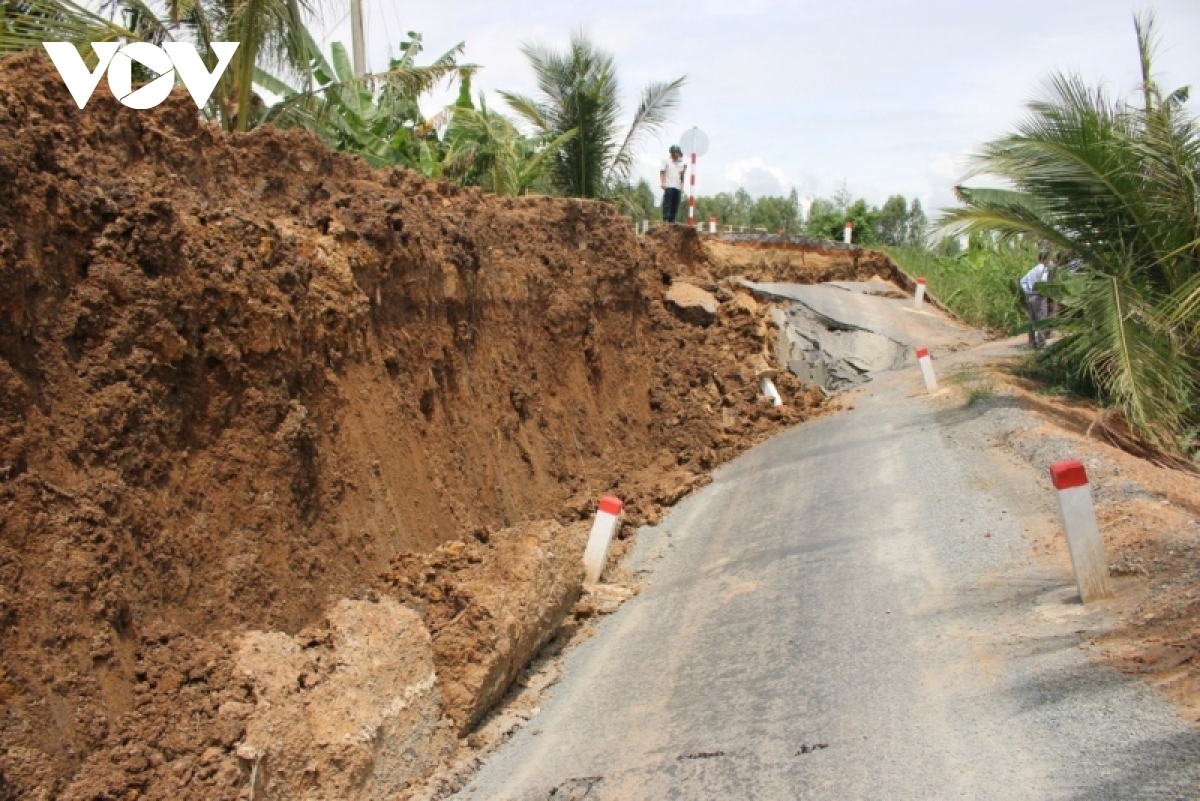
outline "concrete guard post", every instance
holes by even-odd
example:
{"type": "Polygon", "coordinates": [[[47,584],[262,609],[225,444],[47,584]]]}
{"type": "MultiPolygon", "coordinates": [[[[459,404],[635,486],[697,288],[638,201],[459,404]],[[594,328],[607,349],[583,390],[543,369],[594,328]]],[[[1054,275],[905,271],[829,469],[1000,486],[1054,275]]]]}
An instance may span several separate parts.
{"type": "Polygon", "coordinates": [[[778,407],[783,406],[783,399],[773,379],[779,372],[771,366],[764,354],[758,354],[751,358],[750,363],[754,376],[758,383],[761,393],[772,401],[773,406],[778,407]]]}
{"type": "Polygon", "coordinates": [[[778,407],[783,406],[783,400],[779,392],[772,379],[764,376],[760,378],[760,389],[763,395],[771,399],[773,406],[778,407]]]}
{"type": "Polygon", "coordinates": [[[1113,596],[1108,579],[1107,564],[1094,506],[1093,496],[1084,465],[1078,460],[1067,460],[1054,463],[1049,467],[1052,480],[1057,492],[1060,510],[1067,539],[1075,578],[1081,599],[1085,603],[1113,596]]]}
{"type": "Polygon", "coordinates": [[[617,529],[624,502],[613,496],[604,496],[599,501],[598,508],[588,540],[583,559],[585,570],[585,582],[593,584],[598,582],[604,568],[612,538],[617,529]]]}
{"type": "Polygon", "coordinates": [[[937,380],[933,370],[929,349],[925,347],[917,348],[916,353],[926,388],[929,393],[933,393],[937,391],[938,387],[937,380]]]}
{"type": "Polygon", "coordinates": [[[714,216],[710,216],[709,221],[709,234],[717,234],[717,218],[714,216]]]}
{"type": "Polygon", "coordinates": [[[918,278],[917,281],[914,298],[914,307],[918,309],[922,307],[926,291],[926,278],[918,278]]]}
{"type": "Polygon", "coordinates": [[[846,221],[844,228],[844,244],[852,244],[853,224],[851,221],[846,221]]]}

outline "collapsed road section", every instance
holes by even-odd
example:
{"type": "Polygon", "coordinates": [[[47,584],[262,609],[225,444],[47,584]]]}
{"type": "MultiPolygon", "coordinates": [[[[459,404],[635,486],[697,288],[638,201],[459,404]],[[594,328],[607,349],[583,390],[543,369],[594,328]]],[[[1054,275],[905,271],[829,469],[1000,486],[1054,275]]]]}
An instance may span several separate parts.
{"type": "Polygon", "coordinates": [[[981,333],[942,314],[914,307],[909,294],[899,291],[895,284],[877,279],[868,281],[836,281],[814,285],[738,281],[760,298],[785,304],[772,309],[772,318],[778,332],[774,348],[775,358],[806,385],[815,385],[833,391],[868,381],[871,374],[894,370],[914,364],[916,348],[931,347],[944,352],[957,350],[984,339],[981,333]]]}
{"type": "Polygon", "coordinates": [[[729,277],[788,281],[893,279],[896,269],[880,253],[810,247],[780,251],[708,241],[680,228],[637,240],[625,220],[606,204],[532,197],[503,199],[332,154],[313,137],[266,128],[234,137],[202,123],[185,95],[140,112],[99,94],[79,112],[48,62],[26,55],[0,64],[0,463],[0,797],[184,799],[386,797],[426,774],[474,724],[572,607],[582,579],[580,526],[603,491],[625,499],[628,532],[706,481],[708,470],[823,407],[822,394],[785,373],[777,381],[787,403],[778,409],[759,396],[755,365],[775,341],[767,310],[729,277]]]}

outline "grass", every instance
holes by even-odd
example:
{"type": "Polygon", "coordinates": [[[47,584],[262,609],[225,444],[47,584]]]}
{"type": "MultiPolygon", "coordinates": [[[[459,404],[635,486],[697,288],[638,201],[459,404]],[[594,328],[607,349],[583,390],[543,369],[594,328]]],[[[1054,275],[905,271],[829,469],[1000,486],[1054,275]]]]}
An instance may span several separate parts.
{"type": "Polygon", "coordinates": [[[1010,335],[1019,333],[1028,319],[1023,297],[1020,293],[1018,281],[1037,262],[1037,254],[1032,248],[992,248],[973,244],[969,250],[954,256],[941,256],[921,248],[885,248],[887,252],[900,267],[912,276],[927,278],[929,292],[965,321],[977,327],[1000,331],[1010,335]]]}
{"type": "Polygon", "coordinates": [[[971,406],[980,401],[985,400],[995,395],[997,391],[997,385],[995,380],[981,371],[979,367],[974,365],[965,365],[959,367],[947,376],[946,383],[962,387],[967,396],[967,406],[971,406]]]}

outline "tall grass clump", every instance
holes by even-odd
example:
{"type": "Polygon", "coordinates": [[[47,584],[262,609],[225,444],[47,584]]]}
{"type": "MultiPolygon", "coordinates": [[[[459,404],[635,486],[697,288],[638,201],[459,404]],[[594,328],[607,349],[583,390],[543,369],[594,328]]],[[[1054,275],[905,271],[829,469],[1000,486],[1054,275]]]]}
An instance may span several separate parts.
{"type": "Polygon", "coordinates": [[[1026,322],[1025,305],[1019,287],[1019,278],[1037,262],[1036,247],[1017,243],[996,246],[982,237],[972,237],[967,250],[953,255],[943,255],[921,248],[885,248],[887,252],[900,267],[912,276],[927,278],[929,292],[962,319],[975,326],[1015,335],[1026,322]]]}

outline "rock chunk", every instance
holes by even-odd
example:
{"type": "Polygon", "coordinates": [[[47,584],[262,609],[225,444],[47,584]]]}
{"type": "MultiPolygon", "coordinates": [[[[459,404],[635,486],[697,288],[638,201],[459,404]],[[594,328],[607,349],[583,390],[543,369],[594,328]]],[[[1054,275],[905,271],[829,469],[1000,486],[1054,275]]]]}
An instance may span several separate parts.
{"type": "Polygon", "coordinates": [[[255,791],[271,798],[314,799],[339,798],[392,799],[407,785],[430,774],[453,746],[453,735],[443,719],[430,636],[417,613],[386,597],[378,602],[342,600],[328,613],[327,628],[303,632],[295,637],[282,632],[250,632],[242,637],[237,659],[244,676],[253,684],[257,703],[249,715],[245,738],[236,751],[241,759],[257,764],[255,791]]]}
{"type": "Polygon", "coordinates": [[[583,579],[582,556],[590,523],[584,521],[565,528],[555,521],[532,521],[486,535],[486,541],[450,541],[428,554],[404,554],[395,559],[389,579],[396,586],[403,601],[423,611],[425,624],[434,634],[433,651],[445,712],[454,721],[458,735],[465,736],[503,695],[519,672],[555,633],[579,596],[583,579]]]}
{"type": "Polygon", "coordinates": [[[727,305],[729,312],[734,315],[741,314],[756,316],[759,312],[759,305],[757,301],[748,294],[739,292],[733,295],[727,305]]]}
{"type": "Polygon", "coordinates": [[[665,296],[665,304],[679,319],[695,325],[708,326],[715,320],[719,303],[713,294],[691,284],[677,281],[671,284],[665,296]]]}

